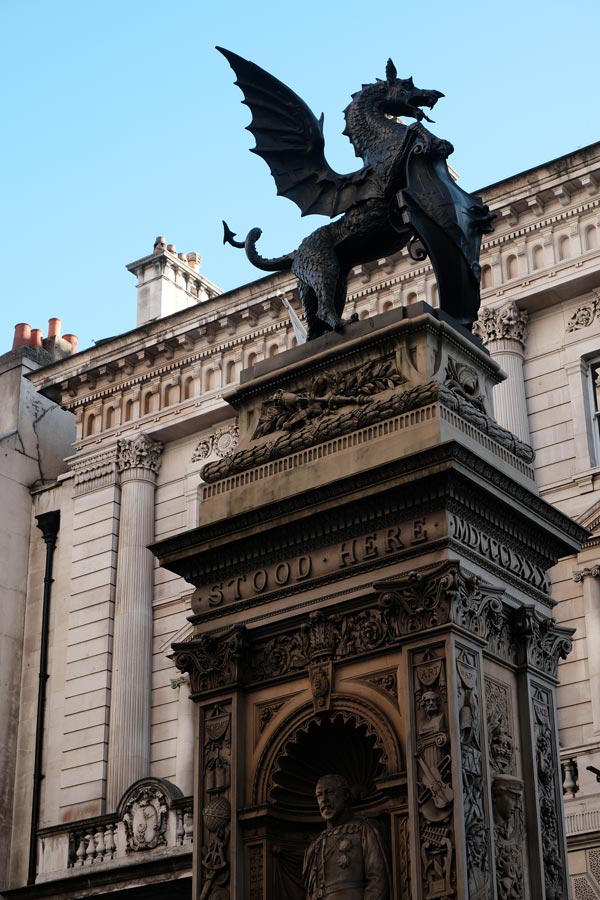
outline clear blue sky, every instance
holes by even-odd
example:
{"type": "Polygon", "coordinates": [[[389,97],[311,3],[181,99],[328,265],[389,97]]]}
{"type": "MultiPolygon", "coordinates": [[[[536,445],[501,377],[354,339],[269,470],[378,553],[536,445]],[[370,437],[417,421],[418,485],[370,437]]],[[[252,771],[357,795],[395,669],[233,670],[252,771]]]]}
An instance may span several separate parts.
{"type": "Polygon", "coordinates": [[[203,273],[226,290],[260,276],[239,251],[222,245],[221,218],[242,236],[254,224],[263,227],[262,253],[275,256],[293,249],[304,235],[323,221],[316,216],[303,219],[293,203],[277,196],[266,163],[248,151],[254,141],[244,129],[250,118],[227,62],[213,47],[220,44],[260,64],[299,93],[317,115],[324,110],[327,160],[339,172],[353,171],[358,165],[343,130],[342,111],[359,84],[384,76],[386,59],[391,55],[402,78],[412,74],[418,86],[439,89],[446,95],[434,109],[432,131],[456,145],[451,162],[466,189],[475,189],[600,139],[598,60],[600,17],[598,0],[508,0],[461,2],[355,2],[244,0],[182,0],[174,5],[147,0],[0,0],[0,64],[3,130],[0,152],[2,275],[0,279],[0,353],[10,349],[14,324],[23,320],[46,331],[49,316],[63,318],[63,331],[79,334],[81,347],[135,326],[135,280],[124,265],[151,252],[154,239],[160,233],[181,252],[200,251],[203,273]]]}

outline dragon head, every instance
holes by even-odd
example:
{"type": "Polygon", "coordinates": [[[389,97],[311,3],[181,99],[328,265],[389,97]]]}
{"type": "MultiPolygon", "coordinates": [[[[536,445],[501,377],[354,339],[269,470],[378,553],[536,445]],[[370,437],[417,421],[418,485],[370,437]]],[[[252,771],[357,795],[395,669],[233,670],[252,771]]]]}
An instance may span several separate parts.
{"type": "Polygon", "coordinates": [[[429,122],[433,121],[422,111],[421,107],[433,108],[439,98],[445,95],[437,90],[425,90],[415,87],[412,77],[405,79],[398,78],[396,67],[390,58],[386,67],[386,82],[387,88],[383,104],[384,113],[395,118],[403,116],[408,116],[420,121],[424,119],[429,122]]]}

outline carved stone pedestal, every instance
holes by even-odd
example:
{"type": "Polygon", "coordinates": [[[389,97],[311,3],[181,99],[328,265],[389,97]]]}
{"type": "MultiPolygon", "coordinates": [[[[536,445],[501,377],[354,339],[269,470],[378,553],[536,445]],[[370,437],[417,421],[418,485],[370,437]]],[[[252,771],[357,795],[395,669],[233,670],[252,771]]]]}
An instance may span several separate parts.
{"type": "MultiPolygon", "coordinates": [[[[532,478],[532,450],[491,419],[491,391],[500,374],[481,344],[422,304],[359,324],[254,367],[228,401],[239,411],[240,443],[234,455],[206,467],[200,528],[154,547],[161,563],[194,584],[191,640],[173,646],[175,663],[188,674],[197,712],[195,900],[304,900],[302,854],[323,826],[314,797],[316,782],[323,774],[344,774],[351,786],[355,814],[376,820],[389,858],[393,900],[557,900],[567,895],[554,699],[557,663],[570,649],[570,633],[553,622],[547,568],[577,547],[585,532],[538,498],[532,478]]],[[[343,865],[353,844],[338,855],[343,865]]]]}

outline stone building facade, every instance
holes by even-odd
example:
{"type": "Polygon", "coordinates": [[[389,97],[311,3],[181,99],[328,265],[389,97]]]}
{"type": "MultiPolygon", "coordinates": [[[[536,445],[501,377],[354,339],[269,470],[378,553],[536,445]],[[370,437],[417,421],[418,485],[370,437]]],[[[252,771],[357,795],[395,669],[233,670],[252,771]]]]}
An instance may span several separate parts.
{"type": "MultiPolygon", "coordinates": [[[[294,347],[296,340],[284,299],[299,311],[293,279],[280,273],[223,294],[200,273],[196,254],[181,255],[160,239],[150,255],[128,266],[137,279],[138,316],[136,329],[55,361],[25,346],[1,358],[3,497],[13,519],[2,536],[7,563],[0,634],[0,667],[7,737],[0,751],[3,813],[0,826],[0,888],[10,898],[103,896],[190,897],[192,870],[202,849],[193,845],[194,710],[186,677],[174,665],[171,647],[189,638],[192,585],[158,565],[148,545],[188,532],[201,522],[202,468],[208,463],[226,459],[238,442],[238,422],[222,395],[239,383],[241,371],[294,347]],[[35,726],[42,656],[48,655],[43,733],[35,726]],[[36,794],[40,803],[33,851],[29,839],[36,794]],[[55,541],[44,529],[55,512],[55,541]],[[39,434],[35,425],[41,417],[53,426],[39,434]],[[48,571],[48,545],[53,545],[50,591],[48,571]],[[7,396],[25,398],[11,412],[7,396]],[[42,762],[36,779],[36,745],[42,762]]],[[[600,490],[600,144],[595,144],[486,188],[481,194],[499,218],[482,248],[482,307],[476,334],[509,377],[493,390],[496,420],[535,450],[535,476],[540,496],[591,532],[580,553],[564,559],[551,571],[559,625],[574,629],[573,650],[559,668],[558,713],[572,900],[600,897],[600,490]]],[[[364,319],[421,301],[437,306],[435,277],[429,265],[414,263],[405,252],[353,270],[347,307],[364,319]]],[[[266,703],[257,727],[278,713],[266,703]]],[[[213,740],[219,742],[219,721],[213,722],[213,740]]]]}

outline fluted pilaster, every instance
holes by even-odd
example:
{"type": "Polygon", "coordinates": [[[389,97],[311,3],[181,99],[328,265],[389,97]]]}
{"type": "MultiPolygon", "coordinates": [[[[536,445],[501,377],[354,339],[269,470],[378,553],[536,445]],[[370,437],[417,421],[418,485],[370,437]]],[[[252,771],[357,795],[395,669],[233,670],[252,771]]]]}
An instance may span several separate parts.
{"type": "Polygon", "coordinates": [[[116,588],[108,768],[107,805],[113,811],[124,792],[133,782],[149,774],[152,653],[152,614],[153,556],[147,548],[154,538],[154,495],[156,478],[160,465],[161,444],[152,441],[143,434],[133,440],[120,440],[118,448],[118,465],[121,481],[121,499],[116,588]]]}
{"type": "Polygon", "coordinates": [[[494,388],[494,414],[498,423],[526,442],[530,443],[530,437],[523,371],[523,364],[528,328],[527,324],[528,318],[527,313],[518,309],[515,303],[511,302],[500,308],[487,308],[480,311],[480,315],[472,330],[483,341],[493,358],[501,365],[507,376],[506,380],[494,388]]]}

